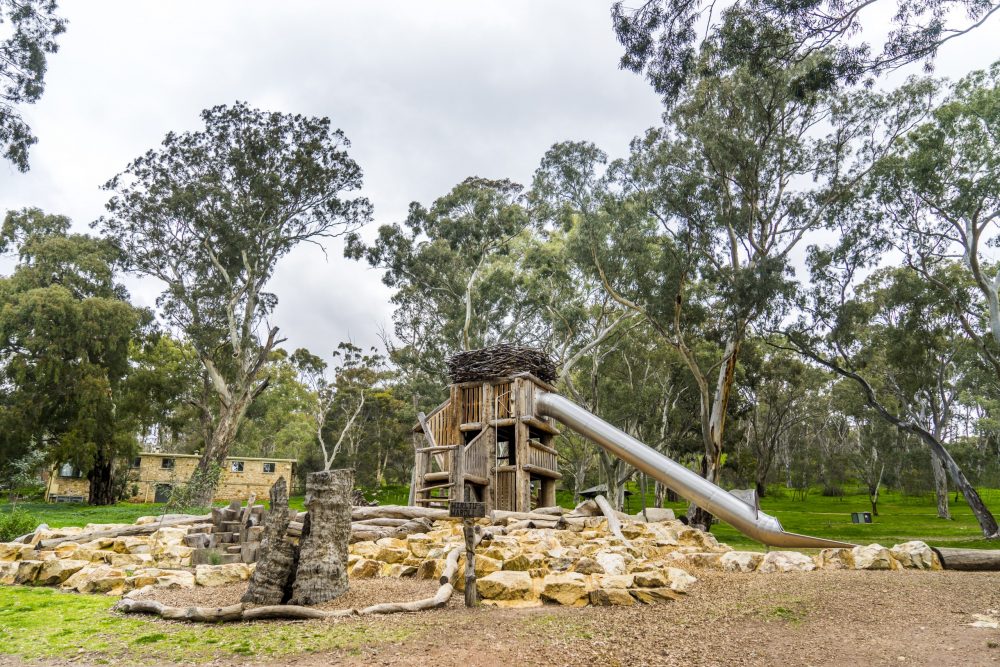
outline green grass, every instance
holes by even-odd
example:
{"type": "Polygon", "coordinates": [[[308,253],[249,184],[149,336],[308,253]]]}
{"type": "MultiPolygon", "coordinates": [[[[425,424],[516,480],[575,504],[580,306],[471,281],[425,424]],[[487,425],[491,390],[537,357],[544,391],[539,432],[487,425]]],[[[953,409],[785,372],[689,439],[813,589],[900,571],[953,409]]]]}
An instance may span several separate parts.
{"type": "MultiPolygon", "coordinates": [[[[162,504],[143,504],[121,503],[111,506],[89,506],[85,504],[72,503],[19,502],[16,508],[25,510],[35,518],[37,523],[45,523],[54,528],[69,526],[82,526],[88,523],[131,523],[139,517],[159,514],[163,511],[162,504]]],[[[9,504],[0,502],[0,512],[9,511],[9,504]]]]}
{"type": "Polygon", "coordinates": [[[121,616],[109,610],[116,600],[110,597],[61,593],[52,588],[0,587],[0,654],[25,659],[48,659],[80,656],[89,661],[127,664],[177,662],[204,662],[231,656],[277,657],[294,654],[341,650],[351,652],[361,647],[405,640],[413,631],[382,627],[375,629],[351,623],[337,624],[268,624],[266,633],[254,624],[203,625],[176,623],[131,616],[121,616]]]}

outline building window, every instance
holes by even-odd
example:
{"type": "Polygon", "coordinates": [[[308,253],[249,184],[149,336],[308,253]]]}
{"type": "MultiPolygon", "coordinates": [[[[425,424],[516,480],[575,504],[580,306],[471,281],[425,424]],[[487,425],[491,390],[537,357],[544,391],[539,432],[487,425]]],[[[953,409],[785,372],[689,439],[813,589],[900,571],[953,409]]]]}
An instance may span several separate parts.
{"type": "Polygon", "coordinates": [[[263,473],[275,473],[276,464],[273,462],[264,462],[263,465],[263,473]]]}
{"type": "Polygon", "coordinates": [[[67,478],[76,478],[81,477],[80,471],[75,469],[72,464],[67,463],[61,465],[59,469],[59,476],[67,478]]]}
{"type": "Polygon", "coordinates": [[[243,472],[244,468],[244,461],[232,461],[230,467],[230,471],[234,473],[239,473],[243,472]]]}
{"type": "Polygon", "coordinates": [[[161,469],[165,469],[170,470],[174,469],[175,465],[175,459],[171,458],[162,458],[161,461],[161,469]]]}
{"type": "Polygon", "coordinates": [[[131,464],[131,468],[136,469],[140,468],[141,466],[141,457],[134,457],[132,460],[131,464]]]}

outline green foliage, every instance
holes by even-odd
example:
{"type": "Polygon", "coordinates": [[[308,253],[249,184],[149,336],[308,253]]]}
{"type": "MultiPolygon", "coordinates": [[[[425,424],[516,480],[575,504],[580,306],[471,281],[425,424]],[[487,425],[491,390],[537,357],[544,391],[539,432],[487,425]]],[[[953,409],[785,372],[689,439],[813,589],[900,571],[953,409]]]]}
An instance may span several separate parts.
{"type": "Polygon", "coordinates": [[[17,169],[23,172],[28,170],[28,149],[37,141],[27,123],[19,112],[17,105],[38,102],[44,90],[44,78],[47,68],[47,56],[57,51],[56,37],[65,31],[67,21],[56,15],[57,4],[55,0],[0,0],[0,25],[5,25],[0,45],[3,56],[0,60],[0,144],[4,150],[4,157],[12,162],[17,169]]]}
{"type": "Polygon", "coordinates": [[[0,511],[0,542],[8,542],[20,536],[28,533],[34,530],[39,523],[33,515],[23,509],[12,509],[9,511],[0,511]]]}

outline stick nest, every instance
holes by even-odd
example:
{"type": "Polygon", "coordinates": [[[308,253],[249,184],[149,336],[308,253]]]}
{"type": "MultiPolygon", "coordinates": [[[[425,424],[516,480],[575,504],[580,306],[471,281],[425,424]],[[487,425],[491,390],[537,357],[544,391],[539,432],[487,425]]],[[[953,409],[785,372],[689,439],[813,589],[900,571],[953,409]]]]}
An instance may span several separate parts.
{"type": "Polygon", "coordinates": [[[557,365],[546,353],[536,349],[505,344],[455,354],[446,361],[452,383],[459,383],[493,379],[500,377],[508,377],[525,371],[546,382],[552,383],[557,378],[557,365]]]}

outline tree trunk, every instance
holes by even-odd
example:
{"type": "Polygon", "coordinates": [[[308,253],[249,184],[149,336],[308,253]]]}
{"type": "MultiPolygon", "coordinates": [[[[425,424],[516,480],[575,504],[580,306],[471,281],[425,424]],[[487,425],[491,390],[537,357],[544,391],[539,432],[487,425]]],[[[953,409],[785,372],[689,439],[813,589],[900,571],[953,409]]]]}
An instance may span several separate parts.
{"type": "Polygon", "coordinates": [[[248,588],[242,599],[246,603],[269,605],[279,604],[284,601],[286,587],[294,572],[294,556],[295,548],[285,537],[289,522],[288,494],[286,482],[282,476],[270,489],[270,510],[266,518],[259,552],[261,556],[251,577],[248,588]]]}
{"type": "Polygon", "coordinates": [[[931,466],[934,479],[938,518],[945,519],[951,519],[949,506],[947,473],[945,469],[944,464],[936,453],[932,449],[931,454],[931,466]]]}
{"type": "Polygon", "coordinates": [[[311,473],[307,479],[306,506],[311,526],[309,534],[304,536],[300,549],[299,562],[293,587],[292,604],[313,605],[339,597],[348,591],[347,563],[352,511],[351,497],[354,485],[354,471],[349,469],[311,473]]]}
{"type": "Polygon", "coordinates": [[[763,479],[757,479],[755,483],[755,487],[756,493],[758,498],[764,497],[766,493],[766,485],[763,479]]]}
{"type": "Polygon", "coordinates": [[[112,505],[117,501],[114,496],[113,473],[113,463],[109,460],[99,450],[96,462],[88,473],[89,491],[88,504],[101,506],[112,505]]]}
{"type": "Polygon", "coordinates": [[[220,477],[219,473],[224,465],[230,448],[234,441],[251,401],[250,392],[241,392],[241,397],[228,407],[223,406],[219,413],[218,420],[212,430],[210,440],[206,440],[206,445],[190,483],[196,483],[198,487],[192,497],[192,503],[203,508],[211,506],[220,477]]]}

